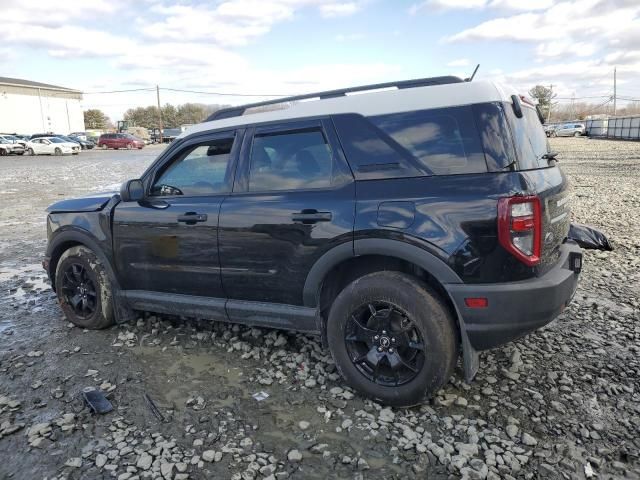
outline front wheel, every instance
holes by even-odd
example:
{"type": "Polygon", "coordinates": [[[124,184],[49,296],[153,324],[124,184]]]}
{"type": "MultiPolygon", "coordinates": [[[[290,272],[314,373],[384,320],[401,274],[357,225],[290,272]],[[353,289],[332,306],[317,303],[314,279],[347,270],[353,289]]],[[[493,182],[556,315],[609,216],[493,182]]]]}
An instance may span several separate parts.
{"type": "Polygon", "coordinates": [[[581,133],[579,132],[575,132],[574,135],[574,137],[580,137],[581,135],[581,133]]]}
{"type": "Polygon", "coordinates": [[[349,385],[368,397],[392,406],[410,406],[420,403],[437,392],[448,380],[454,368],[458,355],[456,327],[453,317],[438,295],[419,279],[399,272],[376,272],[355,280],[338,295],[331,308],[327,325],[327,338],[331,352],[338,369],[349,385]]]}
{"type": "Polygon", "coordinates": [[[101,147],[103,150],[107,150],[108,148],[109,147],[105,144],[102,144],[101,147]]]}
{"type": "Polygon", "coordinates": [[[34,150],[31,148],[30,148],[27,150],[27,154],[30,156],[34,156],[35,154],[34,150]]]}
{"type": "Polygon", "coordinates": [[[101,329],[110,326],[114,323],[113,305],[110,281],[103,265],[94,252],[83,246],[77,246],[64,251],[57,265],[55,276],[56,291],[59,303],[67,319],[81,328],[94,329],[101,329]]]}

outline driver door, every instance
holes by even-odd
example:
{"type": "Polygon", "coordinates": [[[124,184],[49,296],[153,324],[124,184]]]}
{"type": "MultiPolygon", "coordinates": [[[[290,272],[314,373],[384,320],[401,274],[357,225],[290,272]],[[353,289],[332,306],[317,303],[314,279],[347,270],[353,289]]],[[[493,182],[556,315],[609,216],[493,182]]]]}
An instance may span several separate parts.
{"type": "Polygon", "coordinates": [[[114,244],[114,255],[123,289],[223,298],[218,251],[218,217],[220,206],[232,187],[239,140],[234,131],[195,139],[177,149],[162,162],[144,179],[146,193],[144,201],[121,202],[115,209],[113,226],[114,244]]]}

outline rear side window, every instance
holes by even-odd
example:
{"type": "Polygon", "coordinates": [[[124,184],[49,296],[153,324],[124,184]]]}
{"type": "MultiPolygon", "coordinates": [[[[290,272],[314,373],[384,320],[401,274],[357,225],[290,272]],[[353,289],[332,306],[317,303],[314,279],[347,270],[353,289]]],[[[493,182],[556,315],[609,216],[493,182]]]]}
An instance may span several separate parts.
{"type": "MultiPolygon", "coordinates": [[[[510,104],[505,104],[505,110],[512,132],[520,170],[525,170],[543,168],[548,166],[548,162],[541,157],[548,152],[548,140],[535,110],[526,106],[522,106],[523,118],[517,118],[513,112],[510,104]]],[[[562,128],[572,128],[566,126],[562,128]]]]}
{"type": "Polygon", "coordinates": [[[490,171],[499,171],[507,169],[514,164],[516,158],[511,137],[509,128],[502,104],[497,102],[472,105],[476,122],[484,150],[487,166],[490,171]]]}
{"type": "Polygon", "coordinates": [[[254,135],[250,157],[249,191],[273,191],[318,188],[325,188],[331,185],[333,169],[333,156],[329,145],[322,131],[318,128],[254,135]]]}
{"type": "Polygon", "coordinates": [[[479,173],[488,171],[484,155],[474,120],[471,106],[463,106],[438,109],[434,109],[392,114],[370,117],[371,122],[411,154],[421,165],[426,170],[436,175],[479,173]]]}

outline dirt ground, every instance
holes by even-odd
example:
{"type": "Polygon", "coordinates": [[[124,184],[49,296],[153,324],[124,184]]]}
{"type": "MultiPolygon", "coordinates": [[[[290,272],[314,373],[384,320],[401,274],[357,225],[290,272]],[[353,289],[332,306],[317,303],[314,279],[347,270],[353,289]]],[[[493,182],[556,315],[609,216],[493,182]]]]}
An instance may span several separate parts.
{"type": "Polygon", "coordinates": [[[339,378],[330,356],[313,337],[284,332],[143,315],[137,322],[99,331],[86,331],[72,326],[63,317],[39,263],[45,248],[45,207],[54,201],[105,189],[140,174],[163,147],[149,147],[139,151],[88,151],[72,157],[0,157],[0,479],[79,478],[158,479],[411,478],[640,478],[640,192],[640,143],[572,138],[551,139],[561,164],[573,184],[573,220],[603,229],[614,243],[614,252],[587,252],[580,285],[573,303],[557,321],[523,339],[482,355],[479,376],[468,386],[458,373],[430,403],[410,409],[389,409],[355,395],[339,378]],[[84,406],[80,394],[85,386],[104,390],[115,409],[106,415],[92,415],[84,406]],[[154,416],[147,397],[157,405],[161,418],[154,416]],[[262,391],[269,396],[258,401],[253,395],[262,391]]]}

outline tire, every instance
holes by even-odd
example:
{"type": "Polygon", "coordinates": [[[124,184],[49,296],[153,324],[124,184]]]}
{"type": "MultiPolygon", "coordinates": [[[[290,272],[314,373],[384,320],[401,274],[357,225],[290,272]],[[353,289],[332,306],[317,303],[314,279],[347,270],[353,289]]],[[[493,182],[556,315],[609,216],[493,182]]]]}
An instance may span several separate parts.
{"type": "Polygon", "coordinates": [[[55,277],[56,291],[59,303],[67,319],[79,327],[90,329],[104,329],[114,324],[114,316],[111,284],[104,266],[93,251],[83,246],[75,246],[65,251],[60,258],[56,270],[55,277]]]}
{"type": "Polygon", "coordinates": [[[9,153],[6,150],[2,149],[0,149],[0,156],[5,156],[9,153]]]}
{"type": "Polygon", "coordinates": [[[126,147],[128,150],[132,150],[134,147],[135,146],[131,143],[128,143],[126,146],[126,147]]]}
{"type": "Polygon", "coordinates": [[[27,154],[30,156],[34,156],[35,154],[34,150],[31,148],[30,148],[27,150],[27,154]]]}
{"type": "Polygon", "coordinates": [[[107,150],[108,148],[109,147],[105,144],[102,144],[101,147],[103,150],[107,150]]]}
{"type": "Polygon", "coordinates": [[[575,132],[574,135],[574,137],[579,137],[581,136],[580,132],[575,132]]]}
{"type": "Polygon", "coordinates": [[[60,148],[56,147],[54,151],[54,153],[57,157],[58,156],[62,155],[62,152],[60,148]]]}
{"type": "Polygon", "coordinates": [[[327,337],[330,350],[339,371],[348,384],[365,396],[387,405],[404,407],[418,404],[436,393],[450,378],[458,357],[458,342],[456,325],[452,315],[436,293],[420,280],[402,273],[385,271],[370,274],[356,280],[350,284],[337,296],[330,310],[327,326],[327,337]],[[375,369],[371,360],[377,361],[378,375],[372,379],[375,369]],[[383,374],[393,372],[393,377],[383,374]],[[406,363],[398,362],[399,357],[406,363]],[[393,361],[397,369],[391,367],[393,361]],[[413,369],[404,366],[409,364],[413,369]]]}

